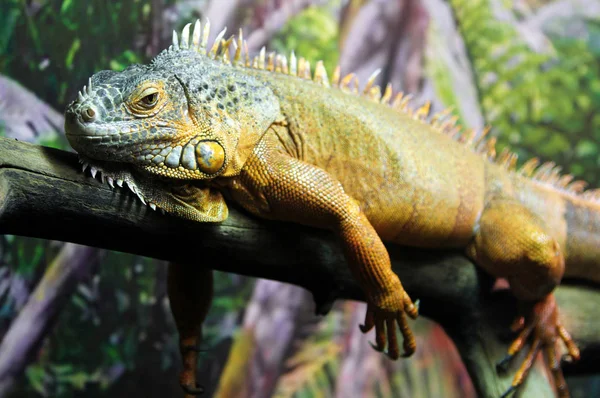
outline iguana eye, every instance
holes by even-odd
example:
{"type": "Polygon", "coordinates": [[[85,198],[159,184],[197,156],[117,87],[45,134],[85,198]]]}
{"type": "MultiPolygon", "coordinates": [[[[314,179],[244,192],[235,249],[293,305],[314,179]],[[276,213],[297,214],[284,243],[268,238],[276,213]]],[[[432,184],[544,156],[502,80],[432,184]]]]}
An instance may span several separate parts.
{"type": "Polygon", "coordinates": [[[158,100],[158,92],[153,92],[149,94],[142,97],[140,101],[142,105],[148,108],[155,106],[158,100]]]}
{"type": "Polygon", "coordinates": [[[160,86],[153,85],[151,86],[147,86],[137,90],[132,94],[129,100],[125,103],[130,112],[137,117],[144,118],[153,116],[159,112],[166,103],[166,96],[162,96],[163,93],[160,86]]]}

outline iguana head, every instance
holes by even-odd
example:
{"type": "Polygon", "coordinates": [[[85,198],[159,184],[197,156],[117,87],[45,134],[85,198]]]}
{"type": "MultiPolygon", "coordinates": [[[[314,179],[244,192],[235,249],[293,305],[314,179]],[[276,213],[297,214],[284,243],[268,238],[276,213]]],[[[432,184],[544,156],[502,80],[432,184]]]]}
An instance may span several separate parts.
{"type": "Polygon", "coordinates": [[[238,174],[258,141],[279,115],[278,101],[266,84],[243,72],[243,66],[234,66],[218,51],[223,33],[218,36],[211,50],[207,54],[206,43],[209,31],[208,23],[202,33],[198,21],[190,38],[190,23],[183,29],[180,40],[175,32],[172,45],[147,65],[133,65],[120,72],[102,71],[93,75],[76,100],[66,108],[65,129],[69,142],[85,161],[93,165],[106,162],[122,164],[147,176],[152,175],[161,176],[164,183],[188,180],[205,180],[238,174]]]}

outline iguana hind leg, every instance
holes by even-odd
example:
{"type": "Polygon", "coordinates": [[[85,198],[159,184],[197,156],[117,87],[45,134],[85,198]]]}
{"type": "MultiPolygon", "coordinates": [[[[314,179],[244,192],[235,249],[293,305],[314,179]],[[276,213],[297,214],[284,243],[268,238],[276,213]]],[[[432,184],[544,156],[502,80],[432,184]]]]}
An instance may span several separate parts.
{"type": "Polygon", "coordinates": [[[509,199],[495,199],[483,211],[475,238],[468,250],[468,256],[494,276],[507,278],[515,295],[519,300],[521,314],[513,324],[513,330],[520,332],[509,348],[507,357],[498,365],[502,368],[506,366],[515,355],[522,350],[526,343],[530,343],[529,351],[514,378],[510,388],[503,396],[507,396],[523,383],[540,350],[545,353],[545,366],[551,371],[558,394],[563,398],[569,395],[559,364],[557,343],[563,340],[572,359],[578,359],[580,353],[559,320],[557,307],[552,291],[559,283],[564,271],[564,257],[557,242],[546,230],[543,221],[516,201],[509,199]]]}
{"type": "Polygon", "coordinates": [[[213,282],[212,271],[201,267],[169,263],[167,288],[171,309],[179,334],[180,351],[182,358],[183,369],[180,375],[180,383],[185,393],[185,398],[190,398],[202,394],[203,388],[196,383],[196,370],[199,346],[201,340],[202,324],[208,312],[213,294],[213,282]]]}

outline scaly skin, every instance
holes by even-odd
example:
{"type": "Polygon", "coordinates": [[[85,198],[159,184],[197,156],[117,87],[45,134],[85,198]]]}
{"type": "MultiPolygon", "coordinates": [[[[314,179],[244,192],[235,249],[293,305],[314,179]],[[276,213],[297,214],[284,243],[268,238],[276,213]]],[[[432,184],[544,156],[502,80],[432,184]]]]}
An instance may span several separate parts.
{"type": "MultiPolygon", "coordinates": [[[[271,57],[265,62],[264,52],[251,63],[241,61],[242,38],[232,66],[220,41],[206,54],[207,27],[202,34],[198,22],[190,39],[189,24],[171,48],[163,52],[148,66],[135,65],[120,73],[103,71],[94,75],[85,91],[66,110],[66,136],[85,162],[102,171],[110,184],[127,184],[142,200],[176,215],[201,222],[218,222],[228,217],[224,194],[257,216],[330,229],[339,235],[350,269],[364,291],[368,305],[363,332],[375,328],[377,348],[395,360],[400,354],[396,334],[397,326],[404,337],[404,355],[411,355],[417,347],[405,316],[417,317],[417,310],[392,269],[383,241],[428,248],[458,248],[493,276],[507,278],[516,297],[520,299],[522,316],[516,320],[514,330],[521,330],[504,364],[529,341],[532,345],[507,394],[522,383],[539,349],[544,350],[559,396],[569,396],[560,369],[556,341],[563,340],[571,357],[578,359],[579,352],[559,320],[552,292],[565,274],[600,282],[600,205],[592,199],[595,193],[579,194],[581,184],[559,176],[554,168],[528,163],[517,172],[512,165],[516,159],[509,154],[494,163],[494,142],[469,133],[453,139],[453,120],[424,121],[428,108],[408,112],[401,95],[389,106],[390,90],[380,99],[379,88],[368,83],[363,96],[352,94],[351,78],[333,77],[335,88],[330,88],[322,63],[317,65],[313,82],[306,61],[271,57]]],[[[196,344],[210,296],[183,280],[194,280],[191,267],[170,266],[169,292],[183,347],[196,344]],[[204,297],[203,304],[191,303],[189,297],[204,297]]],[[[180,381],[189,394],[195,392],[194,351],[182,347],[185,367],[180,381]]]]}

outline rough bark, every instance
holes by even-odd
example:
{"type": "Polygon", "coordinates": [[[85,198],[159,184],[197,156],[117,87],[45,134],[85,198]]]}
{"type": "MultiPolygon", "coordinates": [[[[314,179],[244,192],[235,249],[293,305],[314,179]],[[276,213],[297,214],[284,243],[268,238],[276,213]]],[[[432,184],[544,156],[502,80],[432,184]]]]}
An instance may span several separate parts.
{"type": "MultiPolygon", "coordinates": [[[[114,190],[79,172],[74,154],[0,138],[0,232],[66,241],[168,260],[195,264],[225,271],[266,278],[299,285],[311,291],[316,301],[318,313],[326,313],[334,299],[342,298],[363,300],[360,289],[351,277],[334,236],[328,232],[300,226],[254,219],[233,208],[228,220],[220,224],[202,224],[190,222],[154,212],[125,190],[114,190]]],[[[455,342],[481,397],[496,396],[510,383],[511,375],[496,374],[495,361],[502,358],[508,342],[506,331],[515,310],[514,302],[506,292],[490,292],[491,281],[459,253],[417,250],[389,245],[394,269],[413,298],[421,300],[421,313],[439,322],[455,342]]],[[[600,353],[600,307],[593,304],[600,302],[600,290],[595,286],[565,286],[558,289],[557,295],[564,320],[582,349],[584,359],[580,364],[564,366],[570,372],[600,372],[600,362],[592,360],[600,353]]],[[[528,393],[546,395],[550,392],[541,374],[533,373],[526,387],[528,393]]]]}

